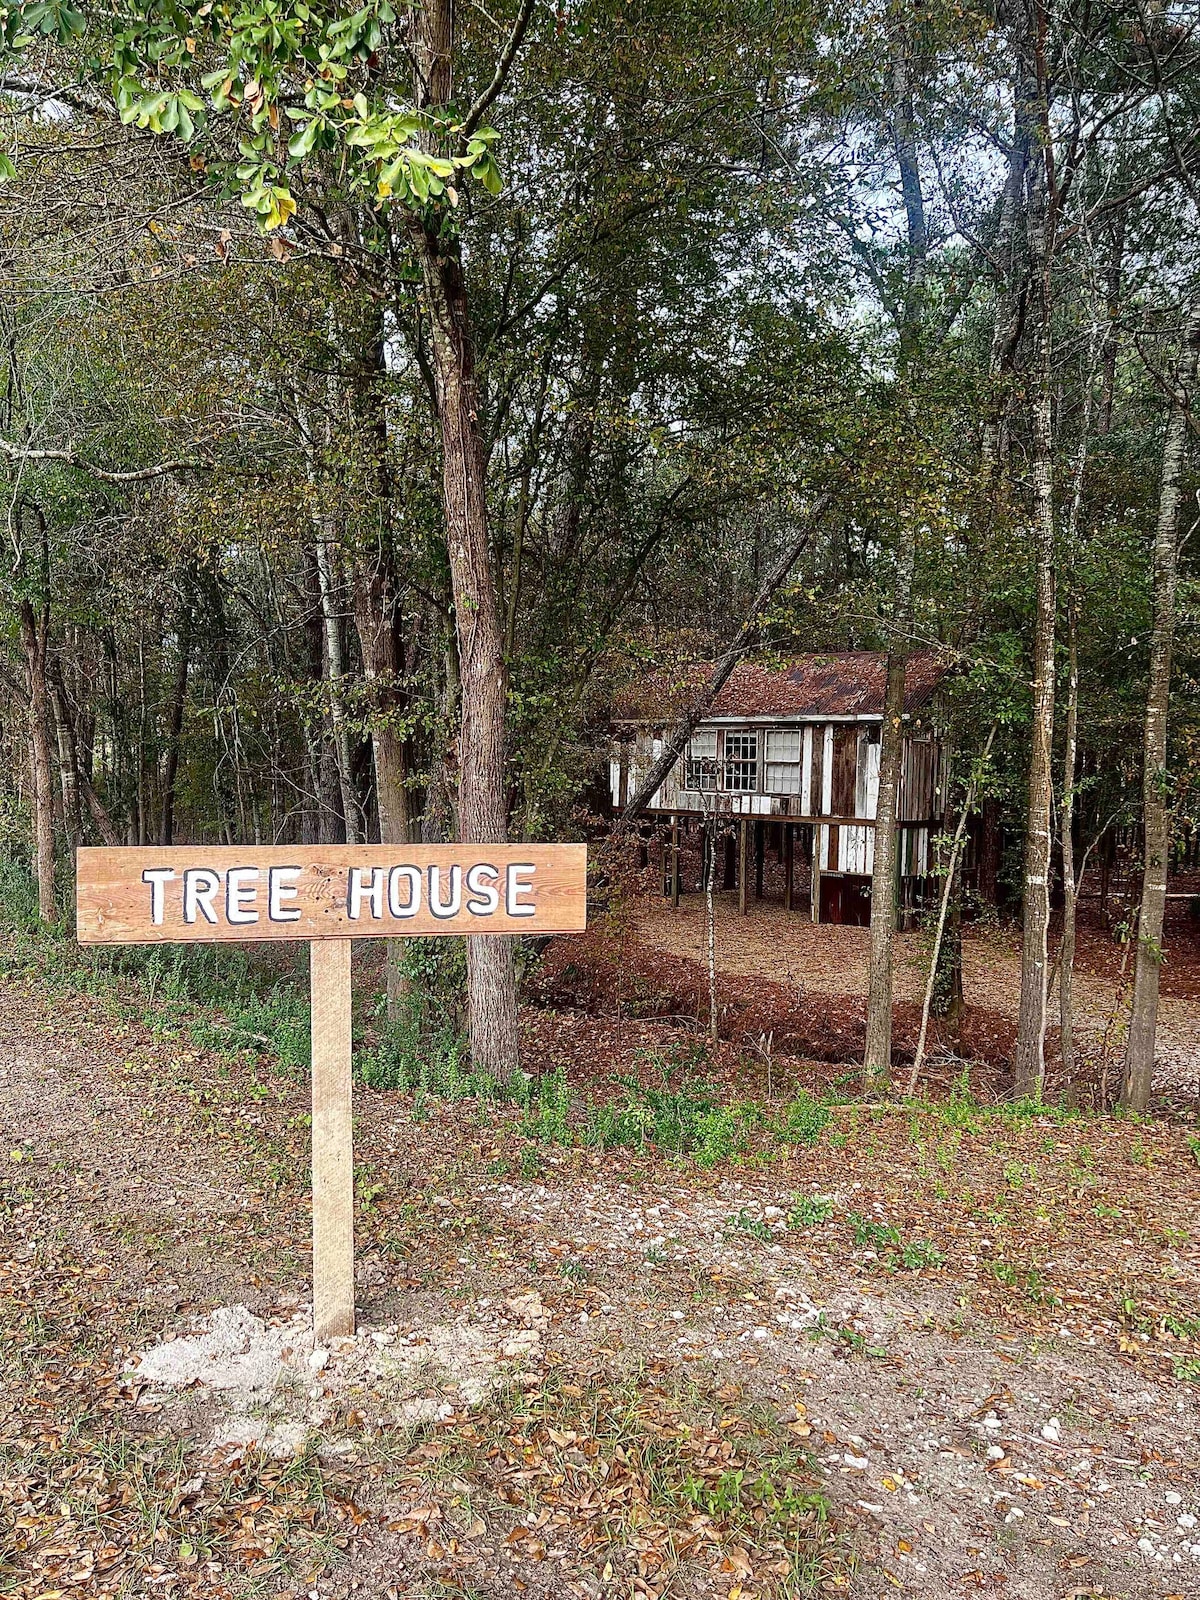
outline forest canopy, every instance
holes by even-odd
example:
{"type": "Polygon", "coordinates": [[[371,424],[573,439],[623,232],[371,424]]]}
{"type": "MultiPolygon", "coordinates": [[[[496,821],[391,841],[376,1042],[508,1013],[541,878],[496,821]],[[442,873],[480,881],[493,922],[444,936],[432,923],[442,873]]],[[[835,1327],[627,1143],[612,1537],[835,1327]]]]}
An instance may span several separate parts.
{"type": "MultiPolygon", "coordinates": [[[[1195,380],[1200,337],[1200,39],[1194,7],[1139,0],[1090,5],[579,0],[491,8],[262,1],[108,7],[42,1],[4,6],[0,467],[6,490],[0,738],[0,844],[35,870],[46,920],[67,907],[75,843],[567,840],[598,836],[613,693],[653,668],[718,659],[734,640],[775,655],[863,648],[887,651],[892,708],[912,649],[935,649],[952,669],[946,716],[964,777],[987,745],[986,798],[998,819],[997,897],[1024,925],[1016,1089],[1041,1092],[1050,1001],[1050,909],[1114,830],[1132,842],[1144,872],[1125,932],[1137,955],[1125,1094],[1143,1107],[1149,1091],[1168,857],[1194,839],[1199,751],[1195,380]]],[[[483,1068],[510,1073],[518,1059],[514,956],[506,941],[473,941],[467,979],[474,1051],[483,1068]]],[[[891,892],[873,894],[868,1075],[889,1066],[891,892]]],[[[895,872],[882,797],[874,881],[895,872]]]]}

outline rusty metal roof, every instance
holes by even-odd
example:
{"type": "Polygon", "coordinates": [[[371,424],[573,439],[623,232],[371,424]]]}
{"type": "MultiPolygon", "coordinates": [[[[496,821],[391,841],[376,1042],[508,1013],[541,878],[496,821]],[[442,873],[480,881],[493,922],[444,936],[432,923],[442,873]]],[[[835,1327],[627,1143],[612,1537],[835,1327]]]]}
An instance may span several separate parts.
{"type": "MultiPolygon", "coordinates": [[[[887,653],[872,651],[841,651],[795,657],[781,662],[739,662],[708,714],[713,717],[774,717],[803,720],[882,715],[887,669],[887,653]]],[[[621,695],[614,710],[615,720],[671,720],[683,714],[695,697],[702,693],[711,671],[710,663],[697,663],[685,668],[647,675],[621,695]]],[[[951,669],[937,651],[921,650],[910,655],[906,676],[905,711],[911,715],[927,703],[951,669]]]]}

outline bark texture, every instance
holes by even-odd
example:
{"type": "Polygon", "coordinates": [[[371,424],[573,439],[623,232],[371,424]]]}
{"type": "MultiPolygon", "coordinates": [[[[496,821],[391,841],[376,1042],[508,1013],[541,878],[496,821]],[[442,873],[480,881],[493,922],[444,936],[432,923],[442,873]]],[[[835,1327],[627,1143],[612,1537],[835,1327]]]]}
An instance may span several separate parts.
{"type": "Polygon", "coordinates": [[[864,1078],[885,1090],[890,1080],[892,1023],[892,948],[896,922],[896,890],[898,859],[898,820],[903,756],[905,688],[911,618],[914,551],[912,536],[905,536],[901,544],[895,590],[894,639],[889,653],[881,742],[879,782],[873,865],[870,928],[870,955],[864,1078]]]}
{"type": "MultiPolygon", "coordinates": [[[[437,218],[413,218],[410,229],[420,266],[430,325],[437,408],[441,432],[444,515],[455,612],[461,690],[458,803],[459,834],[463,842],[498,843],[506,841],[505,738],[507,679],[501,620],[490,549],[478,391],[466,285],[455,240],[437,227],[437,218]]],[[[514,952],[510,938],[468,939],[468,1007],[472,1054],[477,1067],[504,1080],[519,1068],[514,952]]],[[[447,106],[452,98],[453,9],[450,0],[430,0],[412,14],[416,102],[421,109],[447,106]]]]}
{"type": "MultiPolygon", "coordinates": [[[[911,635],[916,526],[905,516],[900,527],[893,601],[893,629],[888,656],[873,863],[870,927],[870,957],[864,1080],[884,1093],[889,1088],[892,1038],[893,944],[896,922],[899,799],[903,757],[905,684],[911,635]]],[[[918,157],[909,41],[906,27],[898,20],[888,32],[893,101],[892,130],[905,208],[908,258],[904,298],[899,319],[899,375],[905,391],[920,354],[925,292],[927,231],[918,157]]]]}
{"type": "Polygon", "coordinates": [[[48,607],[43,605],[36,608],[26,597],[20,600],[20,629],[27,676],[27,708],[30,756],[34,791],[34,849],[40,917],[45,922],[56,921],[54,802],[54,792],[48,715],[49,705],[47,666],[49,620],[48,607]]]}
{"type": "Polygon", "coordinates": [[[1171,820],[1167,750],[1171,671],[1177,604],[1178,570],[1178,528],[1188,427],[1188,401],[1195,382],[1200,351],[1200,309],[1197,305],[1189,314],[1172,390],[1164,445],[1153,563],[1154,615],[1143,739],[1143,876],[1132,1004],[1122,1088],[1122,1102],[1136,1111],[1146,1110],[1152,1089],[1171,820]]]}
{"type": "Polygon", "coordinates": [[[1019,113],[1031,130],[1032,154],[1026,168],[1026,209],[1033,305],[1033,347],[1028,379],[1031,420],[1030,475],[1032,485],[1031,534],[1036,606],[1032,662],[1032,708],[1023,882],[1024,899],[1018,1032],[1014,1056],[1014,1087],[1017,1097],[1040,1097],[1044,1083],[1048,964],[1049,884],[1052,838],[1052,742],[1054,725],[1056,604],[1052,391],[1052,264],[1053,248],[1048,166],[1052,158],[1039,19],[1035,6],[1027,48],[1029,62],[1019,94],[1019,113]]]}

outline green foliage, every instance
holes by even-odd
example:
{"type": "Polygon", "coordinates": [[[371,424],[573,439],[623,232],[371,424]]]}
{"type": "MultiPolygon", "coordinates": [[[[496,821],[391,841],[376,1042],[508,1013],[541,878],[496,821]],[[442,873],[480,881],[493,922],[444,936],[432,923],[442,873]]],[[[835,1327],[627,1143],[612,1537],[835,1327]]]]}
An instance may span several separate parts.
{"type": "Polygon", "coordinates": [[[404,941],[394,977],[398,982],[394,1016],[388,1017],[386,999],[380,999],[375,1018],[376,1043],[355,1053],[355,1071],[363,1085],[376,1090],[418,1090],[454,1101],[469,1097],[496,1098],[502,1093],[499,1085],[471,1069],[465,1031],[465,941],[458,939],[404,941]]]}
{"type": "Polygon", "coordinates": [[[798,1197],[787,1215],[787,1227],[796,1230],[823,1225],[832,1218],[834,1211],[834,1203],[831,1197],[823,1195],[798,1197]]]}
{"type": "Polygon", "coordinates": [[[917,1271],[940,1267],[945,1263],[945,1256],[932,1242],[925,1240],[906,1241],[902,1246],[899,1259],[901,1264],[906,1270],[917,1271]]]}
{"type": "Polygon", "coordinates": [[[294,189],[323,168],[340,172],[340,182],[380,211],[397,204],[421,213],[457,207],[456,177],[475,178],[491,196],[500,192],[494,130],[480,126],[468,130],[449,107],[418,111],[397,107],[413,90],[408,53],[395,42],[399,19],[389,0],[368,0],[353,12],[315,0],[253,0],[235,9],[209,5],[191,13],[143,3],[124,8],[119,16],[81,0],[79,10],[48,0],[20,0],[0,7],[0,31],[5,56],[16,59],[49,35],[65,45],[80,39],[89,53],[92,73],[106,83],[121,122],[205,151],[203,166],[252,212],[265,232],[285,226],[297,210],[294,189]],[[233,131],[238,156],[225,155],[229,136],[233,131]]]}
{"type": "Polygon", "coordinates": [[[828,1106],[816,1100],[805,1092],[801,1091],[784,1112],[784,1137],[788,1143],[808,1146],[815,1144],[830,1121],[830,1112],[828,1106]]]}
{"type": "Polygon", "coordinates": [[[855,1243],[860,1246],[869,1245],[879,1247],[900,1245],[900,1232],[893,1226],[881,1223],[855,1212],[850,1212],[845,1219],[852,1230],[855,1243]]]}
{"type": "Polygon", "coordinates": [[[681,1497],[703,1515],[721,1521],[746,1518],[775,1529],[784,1528],[798,1519],[815,1512],[822,1522],[829,1515],[827,1500],[817,1492],[799,1490],[782,1476],[794,1467],[782,1458],[770,1474],[757,1475],[743,1468],[726,1469],[716,1479],[700,1478],[689,1475],[682,1484],[681,1497]]]}
{"type": "MultiPolygon", "coordinates": [[[[202,1018],[190,1024],[189,1034],[199,1048],[221,1051],[249,1050],[267,1054],[279,1069],[292,1076],[303,1076],[310,1068],[310,1019],[307,998],[293,986],[276,984],[263,996],[252,990],[240,1004],[210,1019],[202,1018]]],[[[160,1015],[156,1002],[146,1014],[150,1022],[160,1015]]]]}
{"type": "Polygon", "coordinates": [[[0,854],[0,904],[3,908],[4,922],[25,935],[40,927],[37,887],[25,863],[9,855],[0,854]]]}
{"type": "Polygon", "coordinates": [[[570,1107],[570,1094],[564,1073],[559,1069],[534,1083],[527,1079],[527,1114],[522,1124],[522,1133],[540,1143],[567,1145],[573,1143],[568,1118],[570,1107]]]}
{"type": "Polygon", "coordinates": [[[718,1106],[709,1090],[690,1088],[676,1090],[645,1088],[635,1079],[624,1077],[615,1080],[626,1089],[623,1102],[590,1107],[582,1139],[583,1144],[600,1148],[626,1147],[641,1151],[653,1146],[678,1155],[692,1154],[701,1165],[708,1167],[732,1155],[740,1140],[740,1122],[734,1111],[718,1106]]]}
{"type": "Polygon", "coordinates": [[[763,1220],[755,1217],[743,1207],[737,1214],[727,1218],[726,1227],[747,1233],[761,1242],[771,1243],[773,1235],[769,1224],[763,1220]]]}

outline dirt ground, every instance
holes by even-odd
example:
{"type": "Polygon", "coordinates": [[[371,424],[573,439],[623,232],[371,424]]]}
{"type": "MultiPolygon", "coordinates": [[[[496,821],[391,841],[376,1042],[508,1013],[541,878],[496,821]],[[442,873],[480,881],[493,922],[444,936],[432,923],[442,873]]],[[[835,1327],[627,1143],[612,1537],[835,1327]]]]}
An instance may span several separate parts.
{"type": "MultiPolygon", "coordinates": [[[[739,914],[735,894],[716,896],[716,957],[719,971],[786,984],[801,992],[864,997],[868,982],[869,932],[866,928],[814,925],[803,911],[786,912],[777,900],[752,901],[746,917],[739,914]]],[[[1123,1046],[1132,970],[1128,946],[1119,945],[1086,922],[1080,930],[1074,987],[1079,1049],[1086,1059],[1118,1054],[1123,1046]]],[[[1194,1089],[1200,1079],[1200,930],[1178,917],[1163,972],[1158,1025],[1160,1082],[1194,1089]]],[[[1019,998],[1019,931],[1013,926],[968,926],[963,937],[964,997],[968,1005],[1016,1021],[1019,998]]],[[[685,896],[677,910],[662,898],[648,899],[632,926],[637,938],[653,948],[701,962],[708,960],[704,897],[694,894],[685,896]]],[[[922,930],[897,935],[893,990],[897,1001],[920,1007],[927,977],[930,941],[922,930]]],[[[1057,1018],[1057,986],[1051,997],[1052,1015],[1057,1018]]]]}
{"type": "MultiPolygon", "coordinates": [[[[34,971],[0,980],[0,1274],[0,1592],[31,1600],[83,1595],[414,1597],[586,1596],[1007,1595],[1029,1600],[1200,1595],[1200,1252],[1196,1139],[1180,1121],[1012,1116],[983,1108],[837,1107],[814,1143],[790,1146],[766,1135],[708,1171],[687,1157],[535,1144],[511,1107],[358,1090],[356,1122],[360,1339],[308,1373],[295,1404],[321,1408],[304,1452],[286,1461],[223,1443],[219,1392],[159,1393],[138,1378],[139,1353],[236,1305],[287,1331],[308,1293],[307,1087],[258,1058],[211,1056],[146,1028],[137,997],[52,988],[34,971]],[[403,1395],[342,1387],[339,1373],[379,1346],[448,1346],[512,1354],[504,1385],[472,1399],[449,1358],[430,1362],[403,1395]]],[[[611,1023],[580,1013],[527,1012],[528,1040],[595,1047],[611,1023]]],[[[667,1052],[680,1031],[670,1019],[619,1024],[667,1052]]],[[[837,930],[818,930],[833,965],[837,930]]]]}

